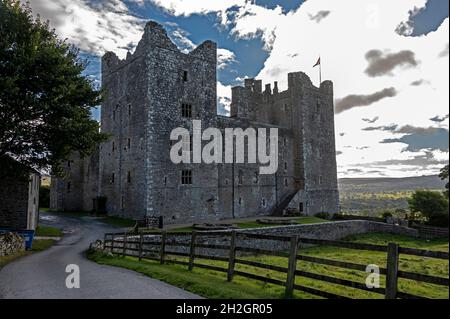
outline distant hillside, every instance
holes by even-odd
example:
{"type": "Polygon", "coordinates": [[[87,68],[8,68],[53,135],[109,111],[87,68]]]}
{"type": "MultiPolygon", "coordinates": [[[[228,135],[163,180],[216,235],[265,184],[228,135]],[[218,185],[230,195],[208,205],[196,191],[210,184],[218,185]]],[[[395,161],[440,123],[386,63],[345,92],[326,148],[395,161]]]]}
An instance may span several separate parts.
{"type": "Polygon", "coordinates": [[[340,203],[342,211],[357,214],[376,216],[387,210],[408,210],[408,199],[415,190],[419,189],[444,190],[445,182],[441,180],[438,176],[422,176],[420,177],[396,178],[347,178],[339,180],[340,196],[340,203]]]}
{"type": "Polygon", "coordinates": [[[345,193],[350,192],[365,192],[369,193],[390,192],[394,192],[413,191],[417,189],[428,189],[439,190],[444,188],[446,182],[441,180],[436,174],[431,176],[425,176],[401,178],[347,178],[339,179],[339,185],[340,191],[345,193]]]}

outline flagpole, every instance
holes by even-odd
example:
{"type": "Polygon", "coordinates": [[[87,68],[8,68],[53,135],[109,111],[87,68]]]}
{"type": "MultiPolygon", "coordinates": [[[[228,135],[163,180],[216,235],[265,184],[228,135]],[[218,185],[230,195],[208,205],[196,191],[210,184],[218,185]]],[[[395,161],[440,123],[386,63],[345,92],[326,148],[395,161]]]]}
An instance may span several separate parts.
{"type": "Polygon", "coordinates": [[[320,88],[322,81],[322,63],[320,63],[319,68],[319,79],[320,83],[319,84],[319,88],[320,88]]]}
{"type": "Polygon", "coordinates": [[[317,62],[313,67],[319,66],[319,89],[322,82],[322,75],[321,58],[320,56],[317,62]]]}

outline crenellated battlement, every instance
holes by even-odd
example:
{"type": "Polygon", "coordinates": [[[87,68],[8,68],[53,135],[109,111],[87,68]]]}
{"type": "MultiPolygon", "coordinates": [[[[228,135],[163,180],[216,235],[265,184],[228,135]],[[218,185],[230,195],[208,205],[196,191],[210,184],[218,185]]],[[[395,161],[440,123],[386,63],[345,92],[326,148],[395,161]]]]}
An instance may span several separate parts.
{"type": "Polygon", "coordinates": [[[215,64],[217,63],[217,44],[214,42],[209,40],[205,41],[188,53],[182,52],[170,38],[162,25],[154,21],[149,21],[144,28],[144,33],[136,48],[135,52],[133,53],[128,52],[125,59],[121,59],[113,52],[106,52],[102,58],[102,69],[103,75],[113,72],[127,65],[137,59],[138,57],[146,54],[154,48],[158,48],[162,50],[167,50],[173,52],[181,56],[189,57],[209,61],[215,64]]]}
{"type": "Polygon", "coordinates": [[[271,83],[265,84],[264,91],[262,88],[263,84],[262,80],[254,79],[244,79],[244,86],[232,87],[231,117],[240,117],[269,124],[280,125],[288,125],[295,108],[304,108],[298,101],[305,101],[304,97],[313,97],[317,100],[326,101],[332,106],[321,111],[328,113],[333,112],[333,85],[331,81],[326,81],[321,84],[320,88],[316,87],[305,73],[301,72],[288,73],[288,89],[284,91],[279,91],[278,82],[273,82],[273,89],[271,83]]]}

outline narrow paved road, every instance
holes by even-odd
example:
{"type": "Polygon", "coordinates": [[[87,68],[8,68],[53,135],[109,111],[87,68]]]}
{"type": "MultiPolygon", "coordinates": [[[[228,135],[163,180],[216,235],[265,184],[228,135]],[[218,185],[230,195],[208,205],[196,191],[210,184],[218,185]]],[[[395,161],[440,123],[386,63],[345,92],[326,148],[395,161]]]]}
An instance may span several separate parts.
{"type": "Polygon", "coordinates": [[[191,299],[198,298],[198,296],[156,280],[147,277],[135,272],[124,269],[114,267],[99,265],[86,259],[83,254],[91,242],[102,238],[105,232],[118,231],[111,227],[98,222],[94,219],[83,219],[62,217],[50,214],[40,214],[44,224],[60,227],[65,233],[64,238],[54,246],[45,251],[28,256],[9,264],[0,271],[0,298],[21,298],[66,299],[70,298],[85,299],[110,298],[131,299],[191,299]],[[68,264],[77,264],[80,269],[80,289],[67,289],[65,282],[68,275],[65,271],[68,264]]]}

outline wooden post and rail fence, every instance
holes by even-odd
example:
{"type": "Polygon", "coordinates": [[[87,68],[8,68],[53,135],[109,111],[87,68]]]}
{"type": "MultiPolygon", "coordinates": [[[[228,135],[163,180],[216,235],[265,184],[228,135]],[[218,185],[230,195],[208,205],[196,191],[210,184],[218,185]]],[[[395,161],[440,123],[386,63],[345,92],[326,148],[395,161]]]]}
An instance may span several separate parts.
{"type": "Polygon", "coordinates": [[[401,247],[397,244],[391,243],[386,246],[352,242],[303,238],[296,236],[283,236],[234,232],[222,232],[162,233],[159,240],[146,240],[146,236],[155,236],[148,234],[130,235],[126,233],[118,234],[105,234],[103,248],[121,256],[137,257],[140,261],[144,259],[155,260],[162,264],[169,263],[187,266],[190,271],[196,267],[225,273],[230,283],[236,275],[247,278],[285,287],[285,297],[292,297],[295,290],[326,298],[333,298],[346,299],[347,297],[324,291],[311,287],[296,284],[296,277],[302,277],[383,295],[387,299],[425,299],[425,297],[399,291],[398,286],[399,278],[443,286],[449,286],[449,278],[439,277],[399,270],[399,259],[401,255],[418,256],[449,261],[449,252],[433,251],[401,247]],[[299,247],[303,245],[323,245],[358,250],[382,252],[387,254],[386,268],[380,268],[380,275],[384,275],[386,279],[386,287],[370,288],[364,283],[309,272],[297,269],[297,262],[301,261],[359,271],[366,272],[367,265],[321,258],[301,254],[299,247]],[[283,242],[288,243],[289,250],[285,251],[262,249],[250,247],[239,246],[239,239],[253,240],[257,241],[266,240],[283,242]],[[288,259],[288,268],[249,260],[238,257],[238,252],[250,254],[283,257],[288,259]],[[236,269],[237,264],[278,272],[286,275],[285,281],[242,271],[236,269]],[[209,244],[203,244],[196,241],[203,236],[214,236],[229,237],[229,245],[209,244]],[[227,268],[196,262],[196,259],[218,261],[227,263],[227,268]],[[223,251],[220,255],[201,254],[197,253],[197,248],[223,251]],[[183,242],[168,241],[171,236],[178,238],[182,237],[190,239],[183,242]],[[171,251],[167,247],[183,247],[187,252],[171,251]],[[167,256],[182,257],[188,260],[167,259],[167,256]]]}

